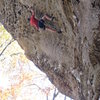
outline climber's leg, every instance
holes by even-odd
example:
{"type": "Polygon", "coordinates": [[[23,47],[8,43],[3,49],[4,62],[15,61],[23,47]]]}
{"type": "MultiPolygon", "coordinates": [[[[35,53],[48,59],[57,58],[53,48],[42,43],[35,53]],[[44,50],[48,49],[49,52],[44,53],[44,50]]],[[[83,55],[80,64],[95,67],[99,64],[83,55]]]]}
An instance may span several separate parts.
{"type": "Polygon", "coordinates": [[[57,32],[57,31],[47,26],[46,25],[45,30],[47,30],[53,32],[57,32]]]}
{"type": "Polygon", "coordinates": [[[57,31],[56,29],[53,29],[47,26],[45,26],[45,30],[52,32],[58,33],[62,33],[62,31],[60,30],[57,31]]]}

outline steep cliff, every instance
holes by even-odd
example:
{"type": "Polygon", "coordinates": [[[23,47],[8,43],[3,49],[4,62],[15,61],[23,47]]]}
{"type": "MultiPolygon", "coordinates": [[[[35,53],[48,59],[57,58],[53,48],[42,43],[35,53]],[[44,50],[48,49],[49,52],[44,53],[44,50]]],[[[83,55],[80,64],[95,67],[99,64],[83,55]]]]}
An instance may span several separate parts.
{"type": "Polygon", "coordinates": [[[14,39],[16,39],[25,52],[25,54],[30,60],[34,62],[39,69],[46,73],[50,80],[59,90],[59,91],[75,100],[99,100],[100,90],[100,37],[100,1],[98,0],[0,0],[0,21],[11,35],[12,35],[14,39]],[[31,15],[30,7],[32,7],[34,10],[38,19],[44,15],[44,14],[53,15],[55,18],[54,22],[47,22],[48,25],[53,28],[61,29],[62,33],[60,34],[52,32],[45,31],[39,32],[34,29],[35,28],[29,25],[28,19],[31,15]]]}

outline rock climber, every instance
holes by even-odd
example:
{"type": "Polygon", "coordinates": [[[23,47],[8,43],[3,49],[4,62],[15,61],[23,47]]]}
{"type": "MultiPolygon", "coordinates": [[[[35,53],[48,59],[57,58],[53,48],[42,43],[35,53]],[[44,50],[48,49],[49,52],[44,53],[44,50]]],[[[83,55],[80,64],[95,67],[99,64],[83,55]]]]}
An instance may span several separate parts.
{"type": "Polygon", "coordinates": [[[55,18],[53,17],[51,18],[46,15],[45,15],[41,18],[38,20],[35,16],[35,14],[33,10],[31,10],[32,14],[32,15],[28,20],[30,21],[30,25],[36,28],[37,31],[39,31],[39,29],[47,30],[53,32],[61,33],[61,30],[58,31],[49,27],[45,25],[45,21],[46,19],[50,21],[51,21],[55,18]]]}

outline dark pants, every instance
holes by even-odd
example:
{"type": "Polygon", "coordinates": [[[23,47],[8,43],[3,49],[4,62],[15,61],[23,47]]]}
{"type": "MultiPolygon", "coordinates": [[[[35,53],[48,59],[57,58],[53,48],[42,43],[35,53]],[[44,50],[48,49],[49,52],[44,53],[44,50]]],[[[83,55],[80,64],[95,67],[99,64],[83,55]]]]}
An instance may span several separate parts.
{"type": "Polygon", "coordinates": [[[38,21],[38,25],[40,29],[41,28],[45,30],[45,26],[44,21],[45,20],[41,19],[38,21]]]}

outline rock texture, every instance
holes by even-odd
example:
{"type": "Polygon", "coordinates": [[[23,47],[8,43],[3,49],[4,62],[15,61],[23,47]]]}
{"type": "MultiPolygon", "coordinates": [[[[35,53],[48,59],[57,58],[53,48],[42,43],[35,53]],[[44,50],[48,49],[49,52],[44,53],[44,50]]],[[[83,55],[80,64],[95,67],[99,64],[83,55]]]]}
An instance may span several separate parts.
{"type": "Polygon", "coordinates": [[[50,80],[59,90],[59,91],[75,100],[97,100],[99,99],[100,91],[100,1],[98,0],[0,0],[0,21],[11,35],[13,36],[13,38],[17,40],[19,44],[25,51],[26,56],[32,61],[34,62],[39,69],[46,73],[50,80]],[[58,29],[61,28],[63,32],[61,33],[63,34],[54,33],[46,31],[38,32],[31,26],[30,25],[27,19],[31,16],[31,14],[30,7],[31,7],[35,10],[37,18],[39,18],[45,14],[52,15],[56,18],[53,23],[47,21],[47,24],[58,29]]]}

